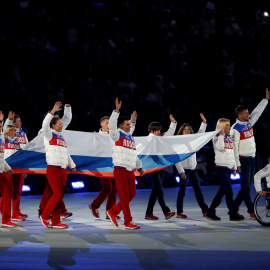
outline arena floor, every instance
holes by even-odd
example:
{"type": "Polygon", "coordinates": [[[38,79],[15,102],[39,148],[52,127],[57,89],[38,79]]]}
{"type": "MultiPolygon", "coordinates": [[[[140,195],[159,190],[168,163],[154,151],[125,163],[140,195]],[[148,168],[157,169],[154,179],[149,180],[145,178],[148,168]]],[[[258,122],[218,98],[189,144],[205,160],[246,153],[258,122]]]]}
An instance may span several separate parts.
{"type": "MultiPolygon", "coordinates": [[[[195,199],[193,189],[188,186],[185,201],[185,212],[188,216],[186,220],[174,218],[166,221],[157,203],[154,214],[161,218],[157,221],[149,221],[144,219],[145,212],[150,190],[137,190],[137,194],[131,205],[132,214],[135,222],[141,225],[141,229],[130,231],[124,229],[123,225],[118,228],[114,227],[105,217],[105,204],[100,208],[101,218],[96,220],[90,212],[88,206],[96,196],[95,192],[66,194],[64,200],[69,211],[73,212],[73,216],[65,221],[70,227],[66,230],[50,229],[43,227],[37,216],[37,211],[41,196],[22,196],[22,211],[30,215],[28,219],[20,223],[18,228],[0,228],[0,269],[128,269],[219,269],[269,269],[270,233],[270,228],[261,226],[257,221],[248,219],[245,206],[241,206],[240,213],[246,215],[246,220],[239,222],[229,221],[225,199],[217,210],[217,214],[221,217],[222,221],[211,221],[203,217],[195,199]]],[[[168,206],[174,211],[178,188],[166,188],[165,197],[168,206]]],[[[202,186],[206,202],[210,204],[219,186],[202,186]]],[[[239,184],[234,184],[233,188],[235,196],[239,188],[239,184]]],[[[255,195],[254,188],[252,194],[253,199],[255,195]]]]}

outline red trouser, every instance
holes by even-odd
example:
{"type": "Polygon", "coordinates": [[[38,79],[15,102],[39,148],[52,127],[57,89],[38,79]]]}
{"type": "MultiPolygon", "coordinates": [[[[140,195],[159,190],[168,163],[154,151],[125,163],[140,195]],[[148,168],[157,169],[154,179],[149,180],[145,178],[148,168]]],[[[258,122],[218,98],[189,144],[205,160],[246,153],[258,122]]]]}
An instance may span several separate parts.
{"type": "Polygon", "coordinates": [[[108,210],[112,208],[112,206],[116,204],[116,200],[117,194],[116,184],[114,178],[100,178],[101,183],[103,187],[102,189],[92,204],[93,208],[99,208],[100,206],[105,200],[107,198],[106,210],[108,210]]]}
{"type": "Polygon", "coordinates": [[[114,177],[116,184],[117,190],[119,197],[119,202],[111,208],[115,215],[118,215],[121,211],[122,210],[124,215],[125,225],[132,221],[132,218],[129,206],[130,201],[135,197],[136,193],[135,175],[133,171],[129,171],[124,168],[119,167],[115,167],[114,170],[114,177]]]}
{"type": "MultiPolygon", "coordinates": [[[[53,193],[48,181],[47,177],[46,176],[46,181],[44,190],[40,203],[39,210],[38,210],[40,215],[41,215],[45,208],[47,204],[53,193]]],[[[61,213],[63,213],[67,211],[67,210],[63,201],[62,199],[61,204],[62,204],[61,209],[61,213]]]]}
{"type": "Polygon", "coordinates": [[[60,222],[61,206],[62,206],[61,202],[63,198],[66,185],[67,181],[67,169],[63,169],[59,167],[53,166],[47,166],[47,178],[50,186],[52,190],[52,196],[50,197],[48,202],[41,216],[46,219],[50,219],[49,218],[52,213],[52,220],[51,218],[52,224],[53,226],[59,223],[60,222]]]}
{"type": "Polygon", "coordinates": [[[12,189],[12,184],[9,183],[12,181],[12,180],[9,175],[5,172],[1,173],[0,174],[0,184],[1,202],[2,221],[2,224],[9,222],[11,218],[11,207],[12,189]]]}
{"type": "Polygon", "coordinates": [[[24,182],[23,174],[19,173],[17,173],[12,176],[11,175],[11,179],[13,179],[13,207],[12,218],[13,218],[17,217],[20,213],[21,212],[20,208],[20,204],[22,189],[24,182]]]}

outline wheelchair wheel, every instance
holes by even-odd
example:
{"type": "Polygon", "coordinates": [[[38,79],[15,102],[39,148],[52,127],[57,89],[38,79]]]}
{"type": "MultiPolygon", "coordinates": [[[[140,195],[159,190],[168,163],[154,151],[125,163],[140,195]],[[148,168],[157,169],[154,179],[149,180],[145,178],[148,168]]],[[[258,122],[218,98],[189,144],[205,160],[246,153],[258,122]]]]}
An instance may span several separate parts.
{"type": "Polygon", "coordinates": [[[262,196],[258,194],[255,198],[254,203],[254,214],[256,219],[261,225],[266,226],[270,226],[270,198],[269,196],[270,194],[267,194],[267,196],[262,196]]]}

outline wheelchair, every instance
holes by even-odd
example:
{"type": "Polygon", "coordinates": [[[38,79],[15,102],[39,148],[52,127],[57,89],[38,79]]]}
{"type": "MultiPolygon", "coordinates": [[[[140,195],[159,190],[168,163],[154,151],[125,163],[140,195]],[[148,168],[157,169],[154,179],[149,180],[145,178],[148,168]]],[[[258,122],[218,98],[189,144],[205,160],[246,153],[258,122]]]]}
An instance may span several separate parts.
{"type": "Polygon", "coordinates": [[[263,226],[270,226],[270,188],[265,189],[263,190],[266,191],[266,196],[262,196],[258,194],[257,195],[254,200],[254,211],[255,219],[263,226]]]}

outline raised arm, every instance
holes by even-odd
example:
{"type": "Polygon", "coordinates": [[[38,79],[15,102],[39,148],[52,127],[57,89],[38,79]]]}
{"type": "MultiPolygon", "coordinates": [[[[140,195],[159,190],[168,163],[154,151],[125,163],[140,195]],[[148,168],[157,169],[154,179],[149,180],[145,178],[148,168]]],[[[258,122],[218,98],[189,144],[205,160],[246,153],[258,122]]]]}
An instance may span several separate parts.
{"type": "Polygon", "coordinates": [[[15,117],[15,112],[11,111],[9,111],[8,116],[8,117],[5,122],[4,124],[3,131],[5,131],[5,129],[6,129],[8,125],[13,125],[14,115],[15,117]]]}
{"type": "Polygon", "coordinates": [[[72,119],[72,112],[70,104],[66,104],[68,105],[65,105],[64,110],[64,114],[61,120],[62,120],[63,126],[63,130],[65,130],[68,126],[70,123],[72,119]]]}
{"type": "Polygon", "coordinates": [[[267,87],[266,89],[266,95],[265,99],[262,100],[252,112],[250,115],[250,120],[249,122],[251,123],[252,127],[257,121],[265,109],[268,103],[268,101],[270,97],[270,90],[269,92],[267,87]]]}
{"type": "Polygon", "coordinates": [[[116,108],[112,113],[109,120],[108,126],[109,130],[109,134],[112,140],[114,141],[118,141],[120,136],[120,134],[118,130],[117,123],[118,118],[119,118],[122,101],[118,101],[118,98],[116,98],[115,103],[116,108]]]}
{"type": "Polygon", "coordinates": [[[137,119],[137,113],[135,110],[131,115],[130,121],[131,125],[130,134],[134,134],[132,133],[134,132],[137,119]]]}
{"type": "Polygon", "coordinates": [[[201,114],[200,112],[200,116],[202,120],[202,122],[198,131],[198,133],[204,133],[206,130],[207,126],[207,122],[205,117],[202,112],[201,114]]]}
{"type": "Polygon", "coordinates": [[[61,110],[62,103],[59,101],[55,103],[53,108],[50,113],[47,114],[43,121],[42,126],[44,137],[49,140],[52,138],[52,134],[50,126],[50,123],[51,121],[54,117],[55,112],[57,112],[61,110]]]}
{"type": "Polygon", "coordinates": [[[171,123],[168,130],[162,135],[166,136],[173,136],[175,132],[177,124],[177,122],[174,118],[172,114],[170,114],[169,117],[171,121],[171,123]]]}

